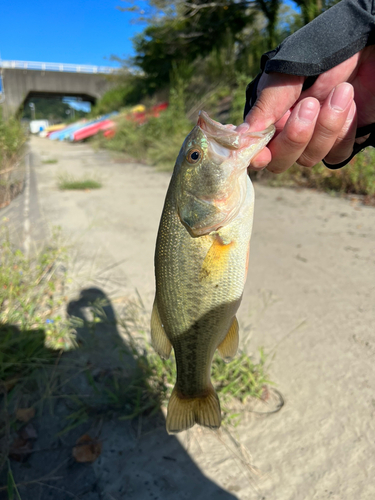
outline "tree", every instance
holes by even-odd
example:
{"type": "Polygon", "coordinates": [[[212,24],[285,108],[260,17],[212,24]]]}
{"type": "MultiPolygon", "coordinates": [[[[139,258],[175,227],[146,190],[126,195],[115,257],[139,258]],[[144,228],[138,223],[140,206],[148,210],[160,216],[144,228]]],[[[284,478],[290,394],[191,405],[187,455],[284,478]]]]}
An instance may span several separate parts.
{"type": "Polygon", "coordinates": [[[268,21],[267,27],[268,37],[268,42],[269,48],[273,48],[276,44],[276,32],[275,34],[276,28],[277,20],[281,2],[278,0],[256,0],[257,4],[264,14],[268,21]]]}
{"type": "Polygon", "coordinates": [[[136,55],[133,63],[142,70],[150,82],[151,86],[158,87],[164,82],[168,82],[170,73],[174,63],[179,63],[183,57],[184,63],[191,63],[199,57],[204,57],[213,51],[227,45],[241,42],[240,35],[255,14],[247,11],[243,4],[240,8],[232,1],[230,5],[224,5],[219,9],[200,10],[199,17],[186,15],[182,18],[163,19],[162,22],[148,26],[143,33],[134,38],[134,44],[136,55]]]}
{"type": "Polygon", "coordinates": [[[303,19],[303,23],[306,24],[310,22],[319,15],[326,10],[341,0],[294,0],[301,9],[303,19]]]}
{"type": "MultiPolygon", "coordinates": [[[[136,5],[133,0],[122,0],[131,5],[122,9],[139,13],[138,21],[145,22],[151,26],[161,28],[159,40],[164,36],[168,36],[165,27],[173,28],[174,34],[174,40],[180,48],[182,38],[184,42],[183,48],[186,49],[189,41],[199,46],[195,49],[203,55],[208,53],[214,48],[218,48],[224,44],[230,35],[234,42],[238,41],[240,34],[244,28],[252,25],[260,10],[267,19],[267,38],[269,49],[275,45],[275,32],[278,14],[282,0],[148,0],[138,1],[136,5]]],[[[152,34],[145,33],[146,37],[152,34]]]]}

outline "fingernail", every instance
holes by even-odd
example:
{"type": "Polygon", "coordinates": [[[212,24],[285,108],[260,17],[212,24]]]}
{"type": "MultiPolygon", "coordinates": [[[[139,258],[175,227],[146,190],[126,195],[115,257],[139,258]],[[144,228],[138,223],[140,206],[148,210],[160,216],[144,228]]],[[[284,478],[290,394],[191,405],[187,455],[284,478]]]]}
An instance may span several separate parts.
{"type": "Polygon", "coordinates": [[[349,104],[353,98],[353,89],[351,85],[347,84],[339,84],[333,91],[331,95],[330,102],[330,107],[338,111],[343,111],[349,104]]]}
{"type": "Polygon", "coordinates": [[[250,127],[248,123],[245,122],[241,124],[236,128],[236,132],[240,134],[246,132],[250,127]]]}
{"type": "Polygon", "coordinates": [[[317,102],[318,101],[305,100],[301,102],[297,115],[299,119],[308,123],[309,123],[313,122],[317,114],[318,107],[317,102]]]}

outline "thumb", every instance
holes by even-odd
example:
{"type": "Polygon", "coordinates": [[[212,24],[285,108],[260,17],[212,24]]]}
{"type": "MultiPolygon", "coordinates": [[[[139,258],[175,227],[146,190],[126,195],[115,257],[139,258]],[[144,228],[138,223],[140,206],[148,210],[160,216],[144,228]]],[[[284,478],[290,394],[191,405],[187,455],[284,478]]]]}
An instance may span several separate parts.
{"type": "Polygon", "coordinates": [[[249,126],[249,130],[254,131],[259,131],[264,129],[280,120],[289,109],[294,106],[300,96],[305,77],[278,73],[273,73],[267,74],[263,73],[258,85],[258,96],[255,103],[247,115],[245,121],[249,126]]]}

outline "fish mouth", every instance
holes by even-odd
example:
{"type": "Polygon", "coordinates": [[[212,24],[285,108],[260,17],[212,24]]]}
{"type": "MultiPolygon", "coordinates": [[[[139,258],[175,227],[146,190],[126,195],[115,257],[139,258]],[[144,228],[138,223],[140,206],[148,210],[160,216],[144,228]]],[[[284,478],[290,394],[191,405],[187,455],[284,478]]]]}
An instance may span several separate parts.
{"type": "MultiPolygon", "coordinates": [[[[235,127],[234,125],[224,125],[210,118],[206,112],[201,110],[199,113],[197,124],[208,139],[215,141],[219,147],[220,152],[220,146],[228,149],[235,150],[241,148],[241,135],[234,131],[235,127]]],[[[225,155],[221,154],[221,156],[228,156],[229,152],[224,154],[225,155]]]]}
{"type": "Polygon", "coordinates": [[[264,147],[272,138],[276,130],[274,125],[270,125],[267,129],[257,132],[249,131],[239,134],[236,130],[236,126],[230,124],[224,125],[212,119],[205,111],[200,110],[197,125],[202,131],[210,142],[212,141],[211,148],[216,155],[229,157],[230,151],[225,152],[224,149],[235,151],[250,148],[252,157],[264,147]]]}

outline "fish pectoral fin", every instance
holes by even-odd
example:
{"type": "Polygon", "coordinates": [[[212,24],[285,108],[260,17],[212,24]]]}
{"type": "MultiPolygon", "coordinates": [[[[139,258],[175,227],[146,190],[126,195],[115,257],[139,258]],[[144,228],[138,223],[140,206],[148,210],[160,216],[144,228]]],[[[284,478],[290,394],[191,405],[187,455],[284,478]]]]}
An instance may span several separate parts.
{"type": "Polygon", "coordinates": [[[219,399],[212,385],[210,385],[205,395],[195,398],[189,398],[181,397],[178,392],[175,386],[169,401],[166,423],[167,433],[172,434],[177,433],[191,428],[195,423],[213,429],[219,428],[221,424],[221,412],[219,399]]]}
{"type": "Polygon", "coordinates": [[[218,349],[220,354],[224,360],[226,362],[230,361],[236,354],[238,349],[239,341],[239,327],[238,322],[236,317],[234,317],[233,321],[228,331],[226,336],[223,341],[219,344],[218,349]]]}
{"type": "Polygon", "coordinates": [[[214,239],[204,259],[199,275],[199,281],[201,282],[219,280],[223,275],[226,272],[231,250],[235,244],[234,242],[220,236],[219,233],[212,233],[214,239]]]}
{"type": "Polygon", "coordinates": [[[172,346],[166,334],[160,318],[159,312],[157,307],[156,300],[155,300],[152,311],[151,320],[151,336],[152,344],[155,350],[159,355],[163,359],[168,359],[170,355],[172,346]]]}

